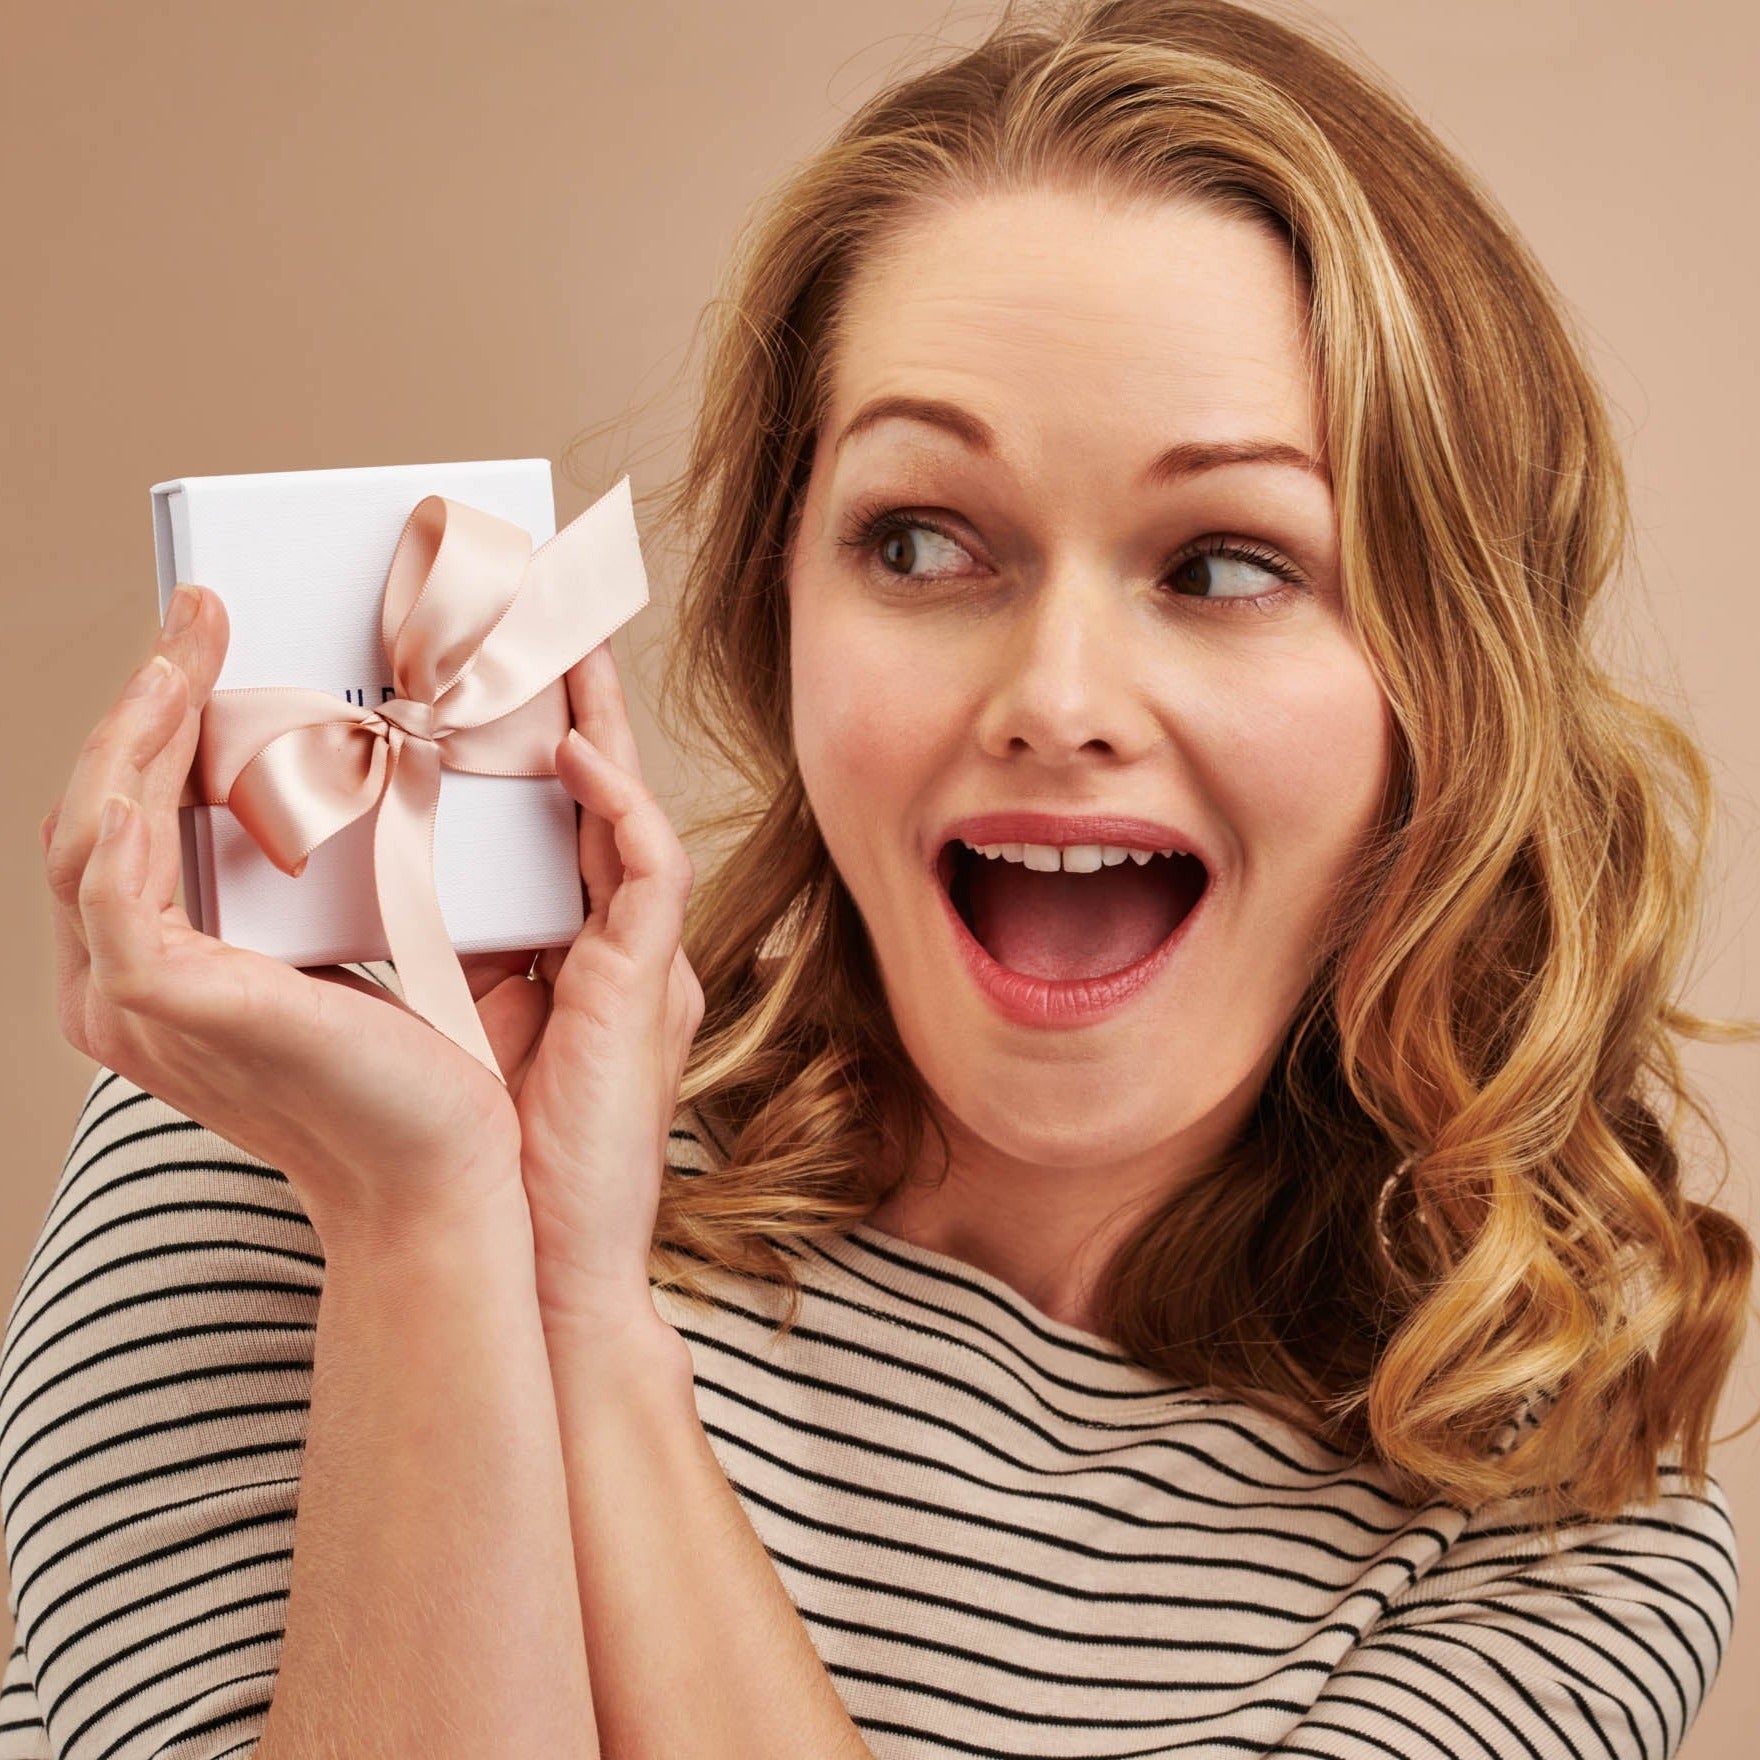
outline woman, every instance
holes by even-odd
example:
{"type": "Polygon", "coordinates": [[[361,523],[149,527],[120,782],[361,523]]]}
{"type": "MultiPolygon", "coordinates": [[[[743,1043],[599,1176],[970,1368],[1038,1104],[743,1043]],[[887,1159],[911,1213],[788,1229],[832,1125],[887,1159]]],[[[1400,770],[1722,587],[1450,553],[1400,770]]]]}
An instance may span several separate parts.
{"type": "Polygon", "coordinates": [[[1694,906],[1710,789],[1693,745],[1597,670],[1586,618],[1626,539],[1618,449],[1550,287],[1484,193],[1394,97],[1313,37],[1220,0],[1125,0],[1023,21],[875,98],[790,182],[744,247],[673,516],[696,523],[671,684],[753,788],[729,854],[702,883],[642,781],[608,650],[575,667],[558,775],[580,805],[589,921],[573,948],[468,963],[505,1086],[400,1005],[387,966],[307,973],[195,936],[175,904],[175,801],[225,644],[224,607],[204,591],[83,750],[44,838],[58,909],[64,1032],[102,1067],[13,1310],[0,1372],[0,1493],[18,1617],[0,1756],[617,1755],[1673,1754],[1714,1681],[1735,1618],[1735,1541],[1706,1447],[1745,1314],[1752,1246],[1728,1215],[1685,1197],[1665,1106],[1683,1092],[1670,1035],[1715,1030],[1670,1001],[1694,906]]]}

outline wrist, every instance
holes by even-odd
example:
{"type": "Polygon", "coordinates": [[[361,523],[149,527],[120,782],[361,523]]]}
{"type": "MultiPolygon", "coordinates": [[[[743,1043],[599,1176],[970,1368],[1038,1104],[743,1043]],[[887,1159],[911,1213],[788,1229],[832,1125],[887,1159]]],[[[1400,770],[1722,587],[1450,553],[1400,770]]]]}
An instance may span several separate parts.
{"type": "Polygon", "coordinates": [[[529,1279],[532,1261],[532,1224],[523,1189],[516,1180],[500,1187],[487,1184],[469,1199],[390,1213],[356,1211],[314,1220],[327,1265],[384,1266],[402,1262],[448,1262],[463,1257],[479,1263],[498,1255],[523,1265],[529,1279]]]}
{"type": "Polygon", "coordinates": [[[687,1341],[654,1308],[651,1296],[644,1290],[637,1301],[607,1312],[559,1314],[543,1309],[543,1331],[559,1398],[581,1393],[597,1401],[634,1395],[683,1400],[694,1410],[694,1369],[687,1341]]]}

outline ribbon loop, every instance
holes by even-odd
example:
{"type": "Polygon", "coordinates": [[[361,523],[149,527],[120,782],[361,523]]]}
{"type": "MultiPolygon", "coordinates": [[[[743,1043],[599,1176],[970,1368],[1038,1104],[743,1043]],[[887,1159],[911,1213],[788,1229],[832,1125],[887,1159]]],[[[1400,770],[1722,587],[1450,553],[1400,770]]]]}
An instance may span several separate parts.
{"type": "Polygon", "coordinates": [[[419,500],[406,521],[389,565],[380,611],[381,640],[391,669],[393,694],[371,711],[324,691],[295,686],[215,689],[204,706],[197,748],[179,805],[227,806],[276,867],[297,878],[312,850],[366,812],[374,813],[374,892],[406,1004],[502,1078],[439,905],[433,866],[433,829],[443,769],[502,776],[555,775],[554,752],[572,721],[563,675],[649,602],[627,475],[535,552],[523,527],[439,494],[419,500]]]}

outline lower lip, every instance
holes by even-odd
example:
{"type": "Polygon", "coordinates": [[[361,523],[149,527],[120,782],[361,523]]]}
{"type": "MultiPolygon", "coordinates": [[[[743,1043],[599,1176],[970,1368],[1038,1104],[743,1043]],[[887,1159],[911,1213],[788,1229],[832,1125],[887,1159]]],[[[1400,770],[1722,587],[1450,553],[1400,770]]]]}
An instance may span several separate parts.
{"type": "Polygon", "coordinates": [[[937,872],[931,871],[929,879],[939,896],[961,960],[983,996],[999,1014],[1015,1024],[1032,1027],[1063,1027],[1095,1021],[1119,1009],[1169,967],[1189,938],[1189,931],[1215,889],[1212,876],[1194,905],[1166,940],[1136,963],[1111,973],[1085,979],[1051,980],[1010,970],[993,959],[969,930],[937,872]]]}

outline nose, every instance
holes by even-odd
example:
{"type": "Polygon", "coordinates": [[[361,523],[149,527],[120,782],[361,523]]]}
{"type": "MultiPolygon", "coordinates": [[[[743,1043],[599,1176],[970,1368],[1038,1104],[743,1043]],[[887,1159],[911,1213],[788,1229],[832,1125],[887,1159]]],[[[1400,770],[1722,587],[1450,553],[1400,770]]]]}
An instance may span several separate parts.
{"type": "Polygon", "coordinates": [[[1160,728],[1141,687],[1144,643],[1133,595],[1098,566],[1068,564],[1043,576],[1019,601],[1020,610],[997,613],[997,639],[985,650],[989,658],[977,728],[979,742],[989,755],[1015,758],[1027,750],[1052,763],[1063,763],[1090,749],[1120,758],[1136,757],[1160,738],[1160,728]]]}

